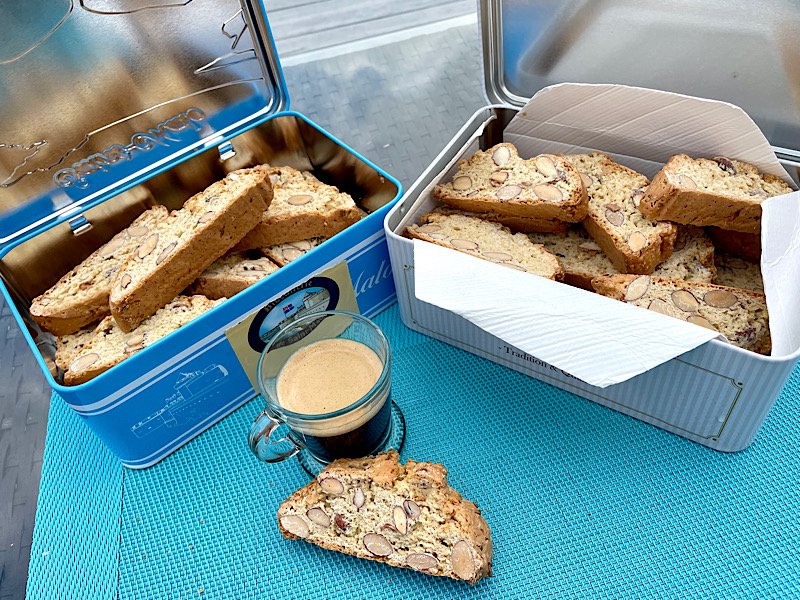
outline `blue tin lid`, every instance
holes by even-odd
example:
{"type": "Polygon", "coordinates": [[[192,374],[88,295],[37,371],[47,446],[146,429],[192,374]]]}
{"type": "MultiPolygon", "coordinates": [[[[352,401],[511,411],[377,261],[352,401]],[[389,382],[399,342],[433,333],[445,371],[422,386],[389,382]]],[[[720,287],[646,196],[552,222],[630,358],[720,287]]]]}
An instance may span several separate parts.
{"type": "Polygon", "coordinates": [[[78,216],[86,208],[189,155],[220,144],[226,136],[272,113],[288,109],[289,99],[262,0],[215,0],[156,0],[147,4],[131,0],[112,3],[96,0],[29,0],[0,3],[0,248],[22,236],[56,222],[78,216]]]}

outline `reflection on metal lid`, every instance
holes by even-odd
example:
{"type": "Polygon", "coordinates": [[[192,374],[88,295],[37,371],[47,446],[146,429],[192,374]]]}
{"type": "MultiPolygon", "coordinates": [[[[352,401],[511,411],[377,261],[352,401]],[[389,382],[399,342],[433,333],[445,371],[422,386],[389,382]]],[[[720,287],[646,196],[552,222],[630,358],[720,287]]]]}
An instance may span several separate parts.
{"type": "Polygon", "coordinates": [[[670,91],[729,102],[741,107],[755,120],[772,145],[800,151],[800,112],[797,105],[800,92],[800,57],[796,42],[800,34],[800,3],[771,0],[719,4],[716,0],[566,0],[560,1],[512,0],[481,0],[481,21],[484,51],[486,91],[490,101],[520,106],[539,89],[555,83],[567,82],[623,84],[670,91]]]}
{"type": "Polygon", "coordinates": [[[112,3],[102,0],[32,0],[0,4],[0,244],[58,215],[52,196],[66,193],[69,213],[125,180],[132,180],[158,165],[176,159],[198,146],[206,137],[223,133],[258,116],[282,110],[288,105],[288,98],[261,9],[247,4],[244,10],[236,0],[205,2],[197,0],[123,0],[112,3]],[[255,46],[250,29],[255,14],[259,15],[255,46]]]}

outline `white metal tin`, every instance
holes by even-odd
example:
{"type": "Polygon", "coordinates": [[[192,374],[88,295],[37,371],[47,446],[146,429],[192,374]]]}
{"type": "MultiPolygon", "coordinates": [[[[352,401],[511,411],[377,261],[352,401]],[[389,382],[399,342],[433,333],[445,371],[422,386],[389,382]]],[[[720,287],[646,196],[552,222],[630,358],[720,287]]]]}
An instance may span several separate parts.
{"type": "Polygon", "coordinates": [[[414,288],[414,258],[411,240],[402,237],[403,228],[433,207],[429,199],[421,196],[422,191],[434,181],[474,135],[482,129],[481,147],[488,147],[502,140],[502,130],[517,109],[510,107],[487,107],[478,111],[387,215],[385,226],[402,319],[410,328],[516,370],[704,445],[722,451],[736,451],[745,448],[752,442],[798,361],[800,352],[780,358],[765,357],[714,340],[627,381],[604,388],[591,386],[548,364],[509,345],[455,314],[418,300],[414,288]]]}

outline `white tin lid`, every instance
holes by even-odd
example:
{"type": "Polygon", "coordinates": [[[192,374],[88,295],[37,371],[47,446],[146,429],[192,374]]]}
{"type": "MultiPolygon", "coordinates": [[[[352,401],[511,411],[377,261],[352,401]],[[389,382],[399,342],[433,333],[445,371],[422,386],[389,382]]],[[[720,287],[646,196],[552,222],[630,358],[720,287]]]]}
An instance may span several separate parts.
{"type": "Polygon", "coordinates": [[[582,0],[547,2],[532,0],[480,0],[480,17],[483,40],[485,87],[489,102],[521,106],[540,89],[556,83],[614,83],[662,90],[729,102],[742,108],[753,118],[778,153],[800,161],[800,73],[796,30],[800,19],[800,3],[782,0],[724,3],[713,0],[582,0]]]}

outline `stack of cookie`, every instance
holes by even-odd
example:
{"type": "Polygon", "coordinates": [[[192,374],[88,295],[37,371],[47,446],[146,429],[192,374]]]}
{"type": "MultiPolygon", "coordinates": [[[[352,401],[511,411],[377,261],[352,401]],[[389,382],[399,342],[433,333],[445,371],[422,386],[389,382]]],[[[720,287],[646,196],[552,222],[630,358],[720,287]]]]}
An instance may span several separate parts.
{"type": "Polygon", "coordinates": [[[234,171],[186,201],[181,209],[171,212],[159,205],[150,208],[31,303],[30,316],[44,330],[58,336],[56,363],[66,385],[84,383],[199,315],[265,277],[365,216],[350,196],[306,173],[289,168],[263,165],[234,171]]]}
{"type": "Polygon", "coordinates": [[[436,187],[433,194],[445,204],[420,218],[421,223],[406,227],[405,235],[448,247],[519,269],[534,260],[538,267],[523,269],[720,331],[733,344],[762,354],[770,351],[768,320],[760,270],[760,204],[765,198],[793,191],[780,178],[760,173],[751,165],[723,157],[696,160],[684,155],[675,155],[650,183],[647,178],[599,152],[572,155],[544,154],[528,159],[521,158],[513,145],[504,142],[461,161],[453,179],[436,187]],[[518,253],[511,257],[506,244],[523,236],[530,242],[518,253]]]}

